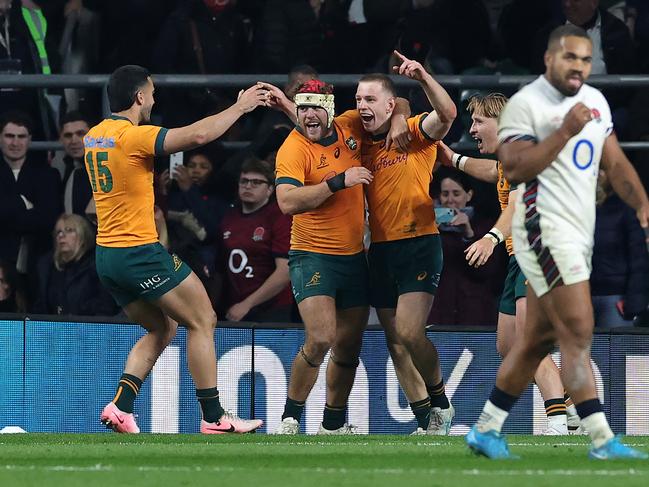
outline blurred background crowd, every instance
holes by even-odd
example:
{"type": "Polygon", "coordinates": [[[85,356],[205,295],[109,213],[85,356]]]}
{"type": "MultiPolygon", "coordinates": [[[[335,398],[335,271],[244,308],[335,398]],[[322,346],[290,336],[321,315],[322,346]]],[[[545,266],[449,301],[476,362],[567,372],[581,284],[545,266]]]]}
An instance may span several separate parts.
{"type": "MultiPolygon", "coordinates": [[[[649,2],[642,0],[45,0],[0,0],[0,75],[41,74],[107,74],[123,64],[139,64],[158,74],[289,74],[283,89],[290,98],[302,82],[329,73],[391,72],[393,49],[421,62],[432,74],[539,74],[544,71],[543,54],[550,30],[566,21],[586,29],[594,44],[593,74],[649,74],[649,2]]],[[[0,88],[0,312],[114,316],[120,310],[98,282],[94,266],[95,209],[83,159],[83,135],[102,118],[100,89],[40,89],[15,87],[0,88]],[[61,151],[31,150],[32,141],[61,141],[61,151]]],[[[286,264],[291,218],[280,214],[273,197],[274,154],[294,126],[284,114],[265,108],[237,123],[221,140],[247,142],[237,149],[218,143],[182,155],[182,163],[170,172],[169,158],[156,159],[156,221],[162,244],[185,260],[204,281],[220,317],[235,320],[270,321],[300,321],[290,294],[286,264]]],[[[438,205],[471,215],[463,227],[442,229],[445,263],[439,291],[429,322],[442,325],[495,325],[506,265],[504,248],[482,269],[469,268],[463,257],[471,234],[479,239],[494,223],[500,212],[494,188],[446,167],[437,172],[431,191],[438,205]]],[[[600,181],[592,289],[599,326],[621,326],[645,322],[649,290],[649,262],[643,235],[634,214],[600,181]]],[[[239,88],[157,88],[152,123],[169,127],[185,125],[232,104],[239,88]]],[[[605,88],[620,140],[649,141],[649,86],[634,88],[605,88]]],[[[444,142],[472,143],[465,104],[477,90],[449,90],[461,113],[444,142]]],[[[645,185],[649,182],[649,149],[628,152],[645,185]]],[[[337,113],[354,107],[353,88],[336,89],[337,113]]],[[[428,109],[424,95],[419,89],[400,93],[409,99],[414,114],[428,109]]]]}

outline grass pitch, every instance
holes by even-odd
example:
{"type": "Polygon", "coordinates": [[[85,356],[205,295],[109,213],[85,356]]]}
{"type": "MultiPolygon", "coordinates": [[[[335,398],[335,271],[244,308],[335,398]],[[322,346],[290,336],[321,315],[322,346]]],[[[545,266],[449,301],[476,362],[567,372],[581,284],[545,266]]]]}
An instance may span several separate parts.
{"type": "MultiPolygon", "coordinates": [[[[25,434],[0,436],[0,487],[39,486],[91,487],[108,486],[238,486],[270,487],[279,486],[384,486],[395,487],[428,486],[461,487],[465,486],[498,487],[527,485],[555,487],[565,481],[571,486],[649,486],[649,461],[592,461],[587,459],[588,438],[584,437],[547,437],[512,435],[508,437],[511,451],[521,456],[520,460],[496,461],[475,457],[468,452],[462,437],[416,437],[383,435],[335,437],[309,436],[281,437],[256,434],[243,436],[159,435],[146,434],[130,436],[109,434],[25,434]]],[[[649,451],[649,437],[627,437],[626,442],[645,451],[649,451]]]]}

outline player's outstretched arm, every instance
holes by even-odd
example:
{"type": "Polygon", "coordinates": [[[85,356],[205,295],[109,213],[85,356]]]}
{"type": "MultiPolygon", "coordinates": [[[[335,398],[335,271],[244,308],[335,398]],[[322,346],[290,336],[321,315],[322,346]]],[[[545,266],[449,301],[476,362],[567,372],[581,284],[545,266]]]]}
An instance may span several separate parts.
{"type": "Polygon", "coordinates": [[[507,239],[511,234],[511,224],[515,206],[516,189],[510,193],[508,206],[504,209],[492,229],[479,240],[475,242],[465,250],[465,257],[470,266],[478,267],[485,264],[492,254],[495,247],[507,239]]]}
{"type": "Polygon", "coordinates": [[[442,165],[455,168],[485,182],[494,183],[498,182],[498,171],[497,166],[498,162],[492,159],[480,158],[475,158],[461,155],[455,152],[443,142],[439,140],[437,150],[437,159],[442,165]]]}
{"type": "Polygon", "coordinates": [[[373,178],[372,173],[367,169],[363,167],[353,167],[319,184],[306,186],[296,186],[289,184],[278,184],[276,190],[277,201],[280,208],[283,213],[293,215],[316,209],[332,195],[338,191],[355,186],[358,184],[369,184],[373,178]]]}
{"type": "Polygon", "coordinates": [[[297,112],[295,103],[287,97],[283,90],[269,83],[263,82],[258,82],[258,84],[269,91],[268,100],[268,106],[281,111],[289,117],[293,123],[297,125],[297,112]]]}
{"type": "Polygon", "coordinates": [[[396,73],[419,81],[426,94],[429,101],[434,110],[423,122],[422,127],[425,133],[431,138],[435,140],[440,140],[446,135],[457,115],[457,109],[451,98],[446,91],[423,67],[419,62],[407,58],[395,50],[394,54],[401,62],[401,66],[394,66],[393,69],[396,73]]]}
{"type": "Polygon", "coordinates": [[[621,148],[616,136],[613,132],[606,139],[604,143],[601,162],[601,167],[606,173],[610,183],[615,192],[630,206],[635,210],[641,225],[646,231],[649,229],[649,201],[645,190],[635,170],[621,148]]]}
{"type": "Polygon", "coordinates": [[[237,102],[222,112],[205,118],[185,127],[175,128],[168,131],[164,141],[164,153],[169,154],[189,150],[206,144],[218,138],[226,131],[244,114],[252,111],[259,106],[268,106],[268,91],[263,86],[257,84],[240,93],[237,102]]]}
{"type": "Polygon", "coordinates": [[[497,153],[499,159],[503,164],[505,176],[512,185],[516,185],[522,182],[527,182],[533,179],[552,163],[569,140],[580,132],[592,117],[591,110],[580,102],[572,107],[566,115],[561,126],[549,136],[542,141],[537,143],[529,140],[519,140],[500,144],[497,153]]]}

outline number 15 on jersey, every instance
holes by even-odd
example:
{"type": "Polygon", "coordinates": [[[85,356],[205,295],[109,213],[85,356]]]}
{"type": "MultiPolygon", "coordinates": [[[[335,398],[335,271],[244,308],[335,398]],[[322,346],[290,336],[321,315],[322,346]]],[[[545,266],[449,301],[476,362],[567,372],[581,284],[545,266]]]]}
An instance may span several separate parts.
{"type": "Polygon", "coordinates": [[[98,187],[103,193],[107,193],[111,191],[113,187],[113,178],[110,169],[105,165],[108,161],[108,152],[104,151],[95,153],[89,150],[86,154],[86,160],[87,168],[90,179],[93,192],[98,192],[98,187]]]}

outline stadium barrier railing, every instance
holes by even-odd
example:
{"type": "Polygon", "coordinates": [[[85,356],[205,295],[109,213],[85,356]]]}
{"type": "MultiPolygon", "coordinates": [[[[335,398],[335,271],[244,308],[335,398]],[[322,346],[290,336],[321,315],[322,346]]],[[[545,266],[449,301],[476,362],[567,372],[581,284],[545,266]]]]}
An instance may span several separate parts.
{"type": "MultiPolygon", "coordinates": [[[[0,74],[0,88],[88,88],[102,90],[102,108],[105,116],[110,114],[106,91],[109,74],[88,75],[74,74],[38,75],[18,75],[0,74]]],[[[287,75],[265,74],[208,75],[199,75],[153,74],[155,86],[171,88],[195,88],[199,87],[224,88],[239,88],[249,86],[261,80],[283,87],[287,80],[287,75]]],[[[536,76],[524,75],[440,75],[435,77],[446,89],[478,89],[493,88],[499,91],[518,88],[535,79],[536,76]]],[[[649,86],[649,75],[594,75],[589,78],[588,83],[599,88],[629,88],[649,86]]],[[[339,87],[347,88],[355,86],[362,74],[322,74],[320,78],[339,87]]],[[[35,150],[59,150],[62,146],[56,141],[32,141],[31,148],[35,150]]],[[[649,141],[627,141],[621,143],[623,150],[649,150],[649,141]]],[[[397,87],[416,87],[419,83],[399,76],[391,76],[397,87]]],[[[248,146],[247,142],[225,142],[226,148],[236,149],[248,146]]],[[[456,145],[452,146],[457,150],[468,150],[475,149],[474,145],[464,144],[456,145]]]]}

